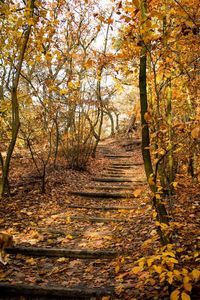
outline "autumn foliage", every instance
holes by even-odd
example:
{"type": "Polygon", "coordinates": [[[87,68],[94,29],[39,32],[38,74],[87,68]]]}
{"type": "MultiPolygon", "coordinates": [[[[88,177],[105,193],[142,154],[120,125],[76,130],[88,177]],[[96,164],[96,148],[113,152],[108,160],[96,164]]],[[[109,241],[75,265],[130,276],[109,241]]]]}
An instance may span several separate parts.
{"type": "Polygon", "coordinates": [[[171,300],[181,299],[187,300],[200,277],[200,272],[196,266],[199,261],[198,251],[184,244],[185,234],[178,234],[184,224],[176,222],[174,215],[174,204],[179,186],[186,184],[194,185],[198,190],[200,179],[200,148],[199,57],[200,53],[199,42],[200,29],[199,12],[199,0],[140,0],[108,1],[107,8],[104,8],[104,1],[52,1],[22,0],[14,1],[1,0],[0,5],[0,174],[0,198],[12,195],[12,187],[9,183],[13,155],[28,155],[41,181],[41,192],[46,193],[46,175],[51,166],[56,170],[61,166],[67,169],[86,170],[92,157],[94,158],[100,139],[116,133],[126,134],[127,128],[123,129],[122,121],[132,117],[132,127],[138,128],[137,134],[142,138],[142,151],[152,207],[152,214],[158,235],[147,241],[147,245],[156,242],[159,248],[144,257],[137,257],[137,262],[131,265],[130,270],[120,274],[120,268],[125,262],[120,262],[116,272],[119,281],[123,282],[124,276],[137,276],[142,280],[135,285],[138,290],[143,290],[144,286],[159,285],[168,291],[171,300]],[[157,243],[161,239],[162,247],[157,243]]]}

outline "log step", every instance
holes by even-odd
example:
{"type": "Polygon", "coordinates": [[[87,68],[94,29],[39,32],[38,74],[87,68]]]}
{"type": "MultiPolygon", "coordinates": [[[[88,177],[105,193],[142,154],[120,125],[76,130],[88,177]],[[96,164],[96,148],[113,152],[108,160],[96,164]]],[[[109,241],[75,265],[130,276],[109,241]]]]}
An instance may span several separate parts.
{"type": "Polygon", "coordinates": [[[132,179],[133,178],[133,174],[131,177],[131,174],[120,174],[112,173],[114,174],[110,173],[102,173],[104,174],[100,174],[104,177],[109,177],[120,178],[124,177],[122,178],[132,179]]]}
{"type": "Polygon", "coordinates": [[[103,177],[105,178],[101,177],[103,178],[99,177],[101,178],[96,177],[98,178],[94,178],[91,180],[98,182],[120,182],[118,183],[123,182],[135,182],[133,179],[116,177],[103,177]]]}
{"type": "Polygon", "coordinates": [[[130,158],[133,156],[129,155],[105,155],[105,157],[110,158],[130,158]]]}
{"type": "Polygon", "coordinates": [[[48,257],[61,257],[85,259],[93,259],[106,258],[104,259],[110,258],[108,259],[113,258],[117,256],[117,252],[113,251],[101,251],[97,250],[77,249],[53,248],[47,248],[31,247],[17,246],[13,246],[15,247],[11,247],[5,248],[5,251],[10,254],[20,254],[26,256],[30,256],[39,257],[43,256],[48,257]]]}
{"type": "MultiPolygon", "coordinates": [[[[112,186],[104,185],[100,185],[98,186],[88,186],[87,188],[91,189],[102,190],[112,190],[110,191],[114,190],[112,191],[127,190],[132,191],[136,188],[130,185],[124,185],[112,186]]],[[[133,181],[133,185],[142,185],[145,183],[143,182],[138,182],[134,183],[133,181]]]]}
{"type": "Polygon", "coordinates": [[[127,196],[133,198],[134,198],[134,196],[129,190],[129,193],[117,193],[101,192],[85,191],[69,191],[68,194],[73,195],[75,195],[85,197],[103,198],[112,198],[114,199],[127,198],[127,196]]]}
{"type": "MultiPolygon", "coordinates": [[[[89,189],[104,190],[112,190],[116,191],[121,190],[126,190],[133,191],[134,189],[134,187],[130,185],[128,186],[129,185],[113,186],[109,186],[104,185],[100,186],[88,186],[89,189]]],[[[144,182],[133,182],[133,185],[143,185],[146,183],[144,182]]]]}
{"type": "Polygon", "coordinates": [[[129,166],[125,165],[127,166],[121,166],[117,165],[113,166],[114,165],[110,166],[105,170],[113,171],[115,170],[119,170],[119,169],[123,171],[129,169],[129,170],[132,169],[132,171],[134,166],[129,166]]]}
{"type": "Polygon", "coordinates": [[[114,210],[133,210],[137,208],[132,206],[131,207],[127,206],[128,207],[124,206],[113,206],[105,207],[99,206],[95,206],[91,207],[93,206],[77,205],[67,205],[66,208],[87,209],[107,211],[114,210]]]}
{"type": "Polygon", "coordinates": [[[66,217],[70,220],[78,220],[88,222],[106,223],[115,222],[122,222],[135,223],[135,221],[131,219],[123,219],[111,218],[95,217],[79,216],[68,216],[66,217]]]}
{"type": "Polygon", "coordinates": [[[133,163],[123,163],[119,162],[121,163],[113,163],[109,166],[134,166],[132,167],[137,166],[143,165],[143,162],[133,163]]]}
{"type": "Polygon", "coordinates": [[[83,299],[88,300],[92,298],[101,300],[103,296],[109,296],[114,295],[114,288],[110,287],[106,288],[95,288],[81,287],[67,288],[59,286],[43,286],[23,284],[12,284],[0,282],[0,291],[1,297],[10,295],[11,296],[30,296],[30,299],[34,299],[31,297],[42,297],[42,299],[69,299],[74,300],[83,299]]]}

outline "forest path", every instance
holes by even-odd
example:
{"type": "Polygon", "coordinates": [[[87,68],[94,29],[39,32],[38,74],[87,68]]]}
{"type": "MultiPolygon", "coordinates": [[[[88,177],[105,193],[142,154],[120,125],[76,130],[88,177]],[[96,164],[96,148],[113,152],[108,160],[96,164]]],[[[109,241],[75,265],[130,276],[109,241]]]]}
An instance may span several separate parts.
{"type": "Polygon", "coordinates": [[[17,252],[21,262],[15,262],[17,268],[23,262],[23,273],[27,272],[29,276],[23,276],[23,284],[18,273],[17,280],[11,272],[9,280],[17,282],[12,287],[8,284],[0,283],[0,290],[2,294],[11,293],[15,295],[35,295],[32,299],[58,299],[59,296],[63,299],[100,299],[104,296],[111,296],[104,299],[125,299],[123,295],[117,295],[118,285],[116,281],[116,274],[122,257],[129,259],[133,255],[138,254],[144,241],[150,237],[150,230],[143,225],[152,223],[149,205],[146,201],[147,197],[147,187],[141,157],[138,153],[138,149],[128,152],[119,144],[119,140],[110,139],[100,143],[97,154],[103,159],[107,159],[108,163],[101,175],[95,176],[91,182],[83,190],[69,192],[66,202],[57,212],[40,219],[37,224],[37,231],[43,237],[36,247],[16,247],[7,251],[13,254],[17,252]]]}

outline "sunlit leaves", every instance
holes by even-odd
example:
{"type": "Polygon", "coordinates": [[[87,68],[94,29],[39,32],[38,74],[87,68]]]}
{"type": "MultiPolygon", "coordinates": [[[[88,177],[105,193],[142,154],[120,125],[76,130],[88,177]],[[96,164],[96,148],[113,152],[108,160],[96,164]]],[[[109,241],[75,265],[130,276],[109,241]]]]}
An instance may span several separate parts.
{"type": "Polygon", "coordinates": [[[190,300],[191,299],[189,295],[187,293],[183,292],[181,294],[181,300],[190,300]]]}
{"type": "Polygon", "coordinates": [[[180,291],[181,290],[177,289],[173,291],[170,296],[170,300],[178,300],[179,299],[180,291]]]}
{"type": "Polygon", "coordinates": [[[199,280],[200,276],[200,271],[197,269],[193,269],[195,270],[192,270],[191,274],[194,280],[197,281],[199,280]]]}

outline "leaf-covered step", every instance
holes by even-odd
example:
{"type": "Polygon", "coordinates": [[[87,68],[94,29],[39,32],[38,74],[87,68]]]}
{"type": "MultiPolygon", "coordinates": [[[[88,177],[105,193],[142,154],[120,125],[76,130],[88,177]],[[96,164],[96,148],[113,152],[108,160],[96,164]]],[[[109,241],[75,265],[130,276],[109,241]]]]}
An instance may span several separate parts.
{"type": "Polygon", "coordinates": [[[135,207],[131,206],[110,206],[106,207],[102,206],[96,206],[80,205],[68,205],[64,207],[75,209],[74,208],[90,210],[100,210],[104,211],[119,210],[134,210],[136,209],[136,205],[135,207]]]}
{"type": "Polygon", "coordinates": [[[114,288],[112,287],[99,288],[79,287],[69,288],[58,286],[43,286],[23,284],[13,284],[0,282],[0,291],[1,297],[6,296],[30,296],[32,300],[34,296],[35,297],[42,297],[42,299],[69,299],[74,300],[83,299],[90,299],[94,298],[100,300],[104,296],[110,296],[114,294],[114,288]]]}
{"type": "Polygon", "coordinates": [[[102,173],[102,177],[109,177],[113,178],[111,177],[118,178],[123,178],[121,177],[131,179],[133,178],[133,175],[129,174],[122,173],[124,174],[111,173],[107,172],[109,173],[102,173]]]}
{"type": "Polygon", "coordinates": [[[9,247],[5,249],[7,253],[12,254],[20,254],[26,256],[42,257],[40,256],[49,257],[65,257],[70,258],[89,259],[110,258],[112,258],[118,256],[117,252],[113,251],[106,251],[82,249],[76,249],[56,248],[48,248],[32,247],[16,246],[14,247],[9,247]]]}
{"type": "Polygon", "coordinates": [[[85,197],[103,198],[112,198],[117,199],[129,197],[134,197],[132,193],[130,193],[130,191],[126,193],[117,193],[105,192],[101,192],[85,191],[69,191],[68,194],[73,195],[75,195],[85,197]]]}
{"type": "Polygon", "coordinates": [[[135,220],[131,219],[111,218],[95,217],[79,216],[68,216],[66,217],[70,220],[78,220],[88,222],[106,223],[110,223],[115,222],[119,223],[120,222],[131,223],[135,223],[135,220]]]}
{"type": "Polygon", "coordinates": [[[124,162],[126,163],[120,162],[118,163],[113,163],[109,166],[134,166],[132,167],[137,166],[143,165],[143,162],[133,162],[135,163],[131,162],[130,163],[128,162],[124,162]]]}
{"type": "Polygon", "coordinates": [[[114,155],[109,154],[105,155],[105,157],[110,158],[130,158],[133,156],[131,155],[114,155]]]}
{"type": "Polygon", "coordinates": [[[92,179],[93,181],[100,182],[120,182],[118,183],[123,182],[135,182],[135,180],[130,178],[118,177],[96,177],[92,179]]]}
{"type": "Polygon", "coordinates": [[[106,170],[112,171],[117,170],[123,170],[121,171],[126,170],[132,170],[130,169],[134,170],[134,166],[132,165],[128,165],[124,166],[118,165],[112,166],[114,165],[110,165],[106,170]]]}
{"type": "Polygon", "coordinates": [[[140,182],[139,180],[138,182],[133,182],[132,185],[124,185],[124,184],[123,185],[110,186],[110,185],[98,185],[98,186],[92,186],[91,184],[90,186],[87,186],[88,189],[96,189],[96,190],[114,190],[114,191],[118,191],[118,190],[128,190],[128,191],[133,191],[135,187],[134,187],[135,185],[144,185],[146,183],[142,181],[140,182]],[[131,186],[134,185],[134,186],[131,186]]]}

